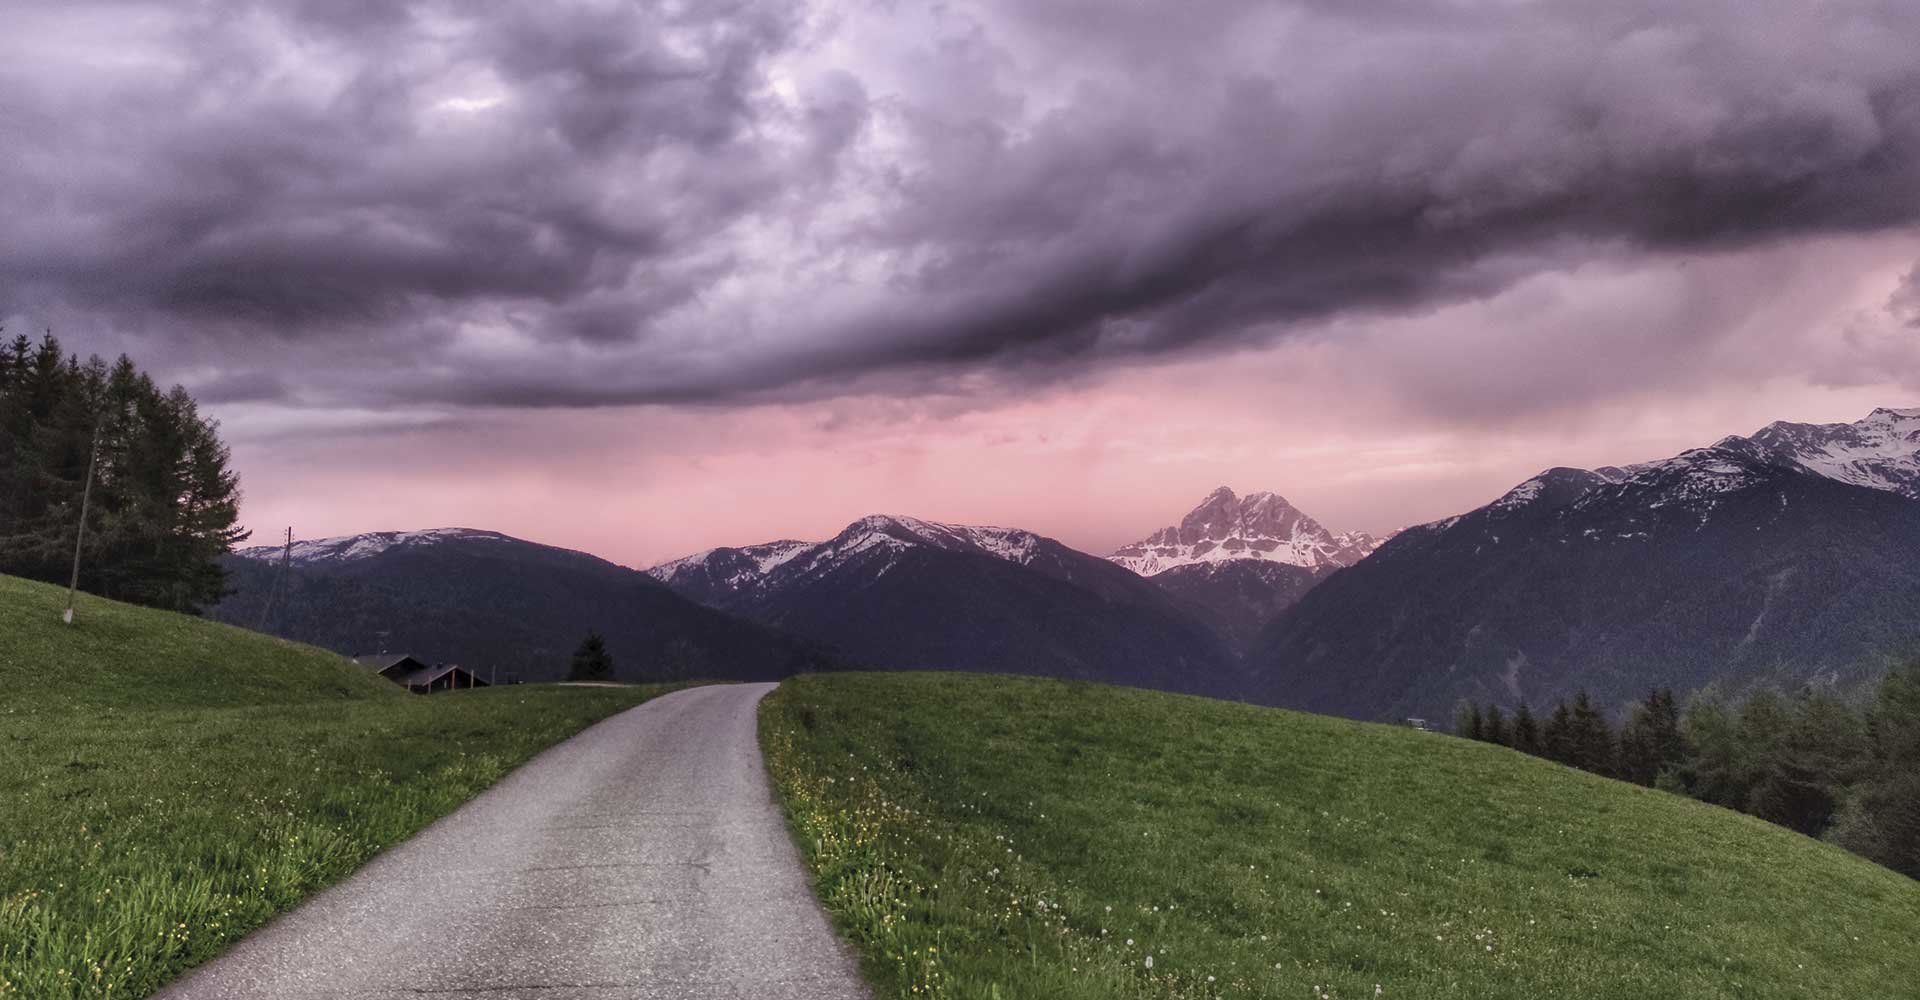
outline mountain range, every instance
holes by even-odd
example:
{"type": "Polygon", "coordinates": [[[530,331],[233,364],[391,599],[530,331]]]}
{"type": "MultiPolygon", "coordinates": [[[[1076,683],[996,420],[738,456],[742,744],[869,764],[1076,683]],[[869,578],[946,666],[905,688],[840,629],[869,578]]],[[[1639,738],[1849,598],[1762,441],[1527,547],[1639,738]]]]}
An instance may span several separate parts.
{"type": "Polygon", "coordinates": [[[861,661],[888,668],[974,670],[1099,680],[1212,695],[1239,696],[1248,690],[1236,656],[1224,641],[1164,590],[1121,566],[1025,530],[941,524],[903,516],[869,516],[822,542],[779,541],[739,548],[716,548],[654,567],[649,574],[693,600],[843,650],[861,661]]]}
{"type": "Polygon", "coordinates": [[[1276,494],[1216,490],[1178,522],[1101,558],[1023,529],[953,525],[900,516],[865,516],[824,541],[783,540],[710,550],[639,571],[582,554],[471,529],[376,533],[296,544],[282,580],[275,546],[243,550],[227,561],[235,590],[214,615],[346,652],[402,651],[545,680],[564,674],[567,655],[589,627],[605,634],[625,677],[775,677],[801,670],[851,667],[977,670],[1098,680],[1267,702],[1362,718],[1446,717],[1461,700],[1543,707],[1582,688],[1618,707],[1656,685],[1679,689],[1857,685],[1920,645],[1920,410],[1880,410],[1853,424],[1777,424],[1659,461],[1624,467],[1548,469],[1479,509],[1379,539],[1361,532],[1335,533],[1276,494]]]}
{"type": "Polygon", "coordinates": [[[572,651],[591,629],[604,634],[619,679],[650,680],[701,677],[741,680],[775,679],[800,671],[851,666],[829,650],[690,601],[643,573],[593,556],[481,530],[448,528],[422,531],[384,532],[294,543],[289,553],[278,545],[242,549],[225,560],[232,593],[211,611],[213,618],[348,654],[409,653],[431,662],[457,662],[486,677],[548,682],[566,677],[572,651]]]}
{"type": "Polygon", "coordinates": [[[1920,410],[1881,410],[1854,424],[1778,424],[1664,460],[1621,468],[1547,470],[1473,512],[1403,531],[1358,565],[1329,577],[1264,629],[1248,658],[1264,701],[1358,718],[1445,717],[1461,699],[1540,706],[1584,689],[1616,707],[1658,685],[1689,692],[1712,684],[1732,694],[1758,686],[1853,686],[1920,645],[1920,410]]]}

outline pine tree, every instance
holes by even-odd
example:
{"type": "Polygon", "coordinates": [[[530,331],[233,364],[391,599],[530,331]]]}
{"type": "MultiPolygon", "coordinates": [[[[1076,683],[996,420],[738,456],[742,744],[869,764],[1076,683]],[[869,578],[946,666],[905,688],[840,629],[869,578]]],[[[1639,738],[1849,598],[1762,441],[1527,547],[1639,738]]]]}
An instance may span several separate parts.
{"type": "Polygon", "coordinates": [[[237,528],[239,487],[214,423],[201,417],[191,396],[178,387],[164,393],[124,355],[111,366],[100,359],[64,356],[60,342],[49,334],[35,346],[21,336],[0,348],[0,572],[64,583],[73,558],[81,495],[90,465],[96,466],[82,558],[81,587],[111,597],[192,613],[224,595],[226,579],[218,560],[247,534],[237,528]]]}
{"type": "Polygon", "coordinates": [[[1707,691],[1695,696],[1684,720],[1684,729],[1691,751],[1685,757],[1667,787],[1677,787],[1697,799],[1735,809],[1745,809],[1751,786],[1746,748],[1743,742],[1739,721],[1713,692],[1707,691]]]}
{"type": "Polygon", "coordinates": [[[1775,691],[1762,690],[1749,697],[1739,710],[1738,721],[1739,764],[1741,783],[1747,791],[1746,800],[1736,804],[1736,808],[1749,813],[1755,812],[1755,798],[1772,771],[1779,756],[1778,746],[1792,723],[1786,705],[1775,691]]]}
{"type": "Polygon", "coordinates": [[[1653,694],[1649,707],[1651,726],[1650,731],[1658,765],[1655,778],[1678,767],[1691,753],[1681,721],[1681,712],[1672,688],[1662,688],[1653,694]]]}
{"type": "Polygon", "coordinates": [[[1515,749],[1534,756],[1541,756],[1544,752],[1539,724],[1528,705],[1523,701],[1517,709],[1511,728],[1511,746],[1515,749]]]}
{"type": "Polygon", "coordinates": [[[1473,740],[1481,740],[1483,736],[1483,718],[1478,704],[1468,702],[1457,709],[1455,731],[1456,735],[1473,740]]]}
{"type": "Polygon", "coordinates": [[[1497,704],[1490,704],[1484,714],[1481,738],[1488,742],[1503,745],[1511,745],[1511,735],[1505,716],[1497,704]]]}
{"type": "Polygon", "coordinates": [[[1572,714],[1566,703],[1562,700],[1556,706],[1543,729],[1542,742],[1545,758],[1561,763],[1571,765],[1575,759],[1572,714]]]}
{"type": "Polygon", "coordinates": [[[1833,822],[1848,786],[1864,777],[1869,756],[1862,720],[1848,707],[1830,695],[1807,690],[1790,702],[1786,727],[1772,743],[1769,754],[1761,761],[1760,777],[1750,795],[1752,814],[1812,836],[1822,835],[1833,822]]]}
{"type": "Polygon", "coordinates": [[[1638,705],[1619,736],[1619,778],[1652,788],[1663,772],[1679,766],[1687,755],[1684,736],[1681,731],[1677,705],[1670,688],[1650,691],[1646,699],[1638,705]]]}
{"type": "Polygon", "coordinates": [[[603,637],[596,631],[591,630],[573,654],[569,676],[569,680],[582,681],[604,680],[613,673],[613,659],[607,651],[603,637]]]}
{"type": "Polygon", "coordinates": [[[1605,718],[1593,705],[1587,692],[1582,690],[1577,695],[1571,711],[1568,744],[1571,765],[1597,774],[1614,774],[1616,750],[1612,731],[1605,718]]]}
{"type": "Polygon", "coordinates": [[[1868,713],[1869,750],[1864,774],[1855,787],[1831,836],[1838,844],[1913,878],[1920,879],[1920,663],[1892,671],[1881,684],[1876,701],[1868,713]]]}

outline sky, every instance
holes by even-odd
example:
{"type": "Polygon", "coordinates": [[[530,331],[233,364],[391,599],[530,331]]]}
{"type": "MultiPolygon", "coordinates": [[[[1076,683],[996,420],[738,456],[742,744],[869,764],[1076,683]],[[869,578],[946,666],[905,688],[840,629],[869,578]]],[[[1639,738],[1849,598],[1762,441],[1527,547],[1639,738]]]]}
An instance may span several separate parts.
{"type": "Polygon", "coordinates": [[[1782,419],[1840,422],[1920,398],[1920,6],[1905,1],[1239,0],[492,2],[10,0],[0,20],[0,317],[9,333],[53,329],[72,349],[120,354],[193,391],[231,445],[257,540],[440,526],[485,527],[642,566],[714,545],[826,536],[868,512],[1026,527],[1102,553],[1173,522],[1216,486],[1277,491],[1336,530],[1386,531],[1476,507],[1543,468],[1651,460],[1782,419]]]}

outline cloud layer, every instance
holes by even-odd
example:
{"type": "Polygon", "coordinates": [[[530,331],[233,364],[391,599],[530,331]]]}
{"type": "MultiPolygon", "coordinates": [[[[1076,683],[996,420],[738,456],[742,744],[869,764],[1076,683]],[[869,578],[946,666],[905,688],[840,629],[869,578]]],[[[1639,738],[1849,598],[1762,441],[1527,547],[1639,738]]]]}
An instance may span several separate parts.
{"type": "MultiPolygon", "coordinates": [[[[407,405],[557,407],[844,392],[877,378],[1049,379],[1107,361],[1226,349],[1488,300],[1541,275],[1912,228],[1920,197],[1920,7],[1891,0],[1589,4],[1583,0],[1064,2],[801,4],[781,0],[659,3],[83,2],[12,3],[0,55],[0,316],[57,324],[83,345],[125,350],[190,380],[207,398],[376,411],[407,405]]],[[[1639,363],[1691,348],[1681,337],[1636,348],[1639,363]]]]}

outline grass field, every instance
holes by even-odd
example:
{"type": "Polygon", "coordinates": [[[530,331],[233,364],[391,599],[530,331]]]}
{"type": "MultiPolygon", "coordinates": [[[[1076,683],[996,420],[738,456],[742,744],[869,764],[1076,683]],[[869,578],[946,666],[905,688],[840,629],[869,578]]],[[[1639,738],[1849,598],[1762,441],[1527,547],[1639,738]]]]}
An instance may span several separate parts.
{"type": "Polygon", "coordinates": [[[59,625],[65,591],[0,576],[0,924],[0,999],[138,998],[466,800],[545,747],[664,688],[500,688],[415,697],[329,653],[194,619],[83,598],[75,627],[59,625]]]}
{"type": "Polygon", "coordinates": [[[1920,884],[1829,846],[1735,813],[1559,767],[1494,746],[1395,728],[1120,688],[996,676],[818,675],[788,681],[763,704],[761,730],[770,768],[824,902],[859,951],[880,996],[996,998],[1258,997],[1315,998],[1916,998],[1920,986],[1920,884]]]}

